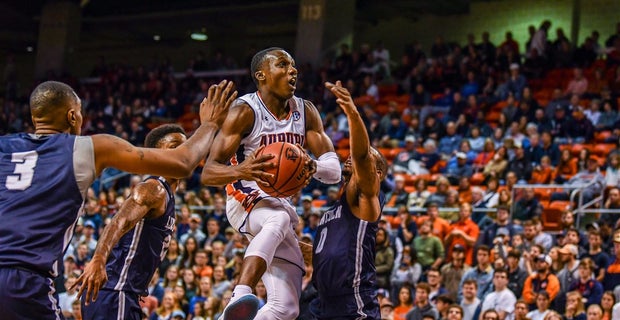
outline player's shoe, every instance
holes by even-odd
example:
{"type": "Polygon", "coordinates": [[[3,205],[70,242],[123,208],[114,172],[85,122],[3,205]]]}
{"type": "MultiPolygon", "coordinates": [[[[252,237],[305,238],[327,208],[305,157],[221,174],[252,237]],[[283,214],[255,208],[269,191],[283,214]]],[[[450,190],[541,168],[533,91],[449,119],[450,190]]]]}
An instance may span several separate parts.
{"type": "Polygon", "coordinates": [[[247,294],[242,296],[234,302],[228,304],[225,308],[219,320],[252,320],[256,315],[258,311],[259,307],[259,300],[255,295],[251,294],[247,294]]]}

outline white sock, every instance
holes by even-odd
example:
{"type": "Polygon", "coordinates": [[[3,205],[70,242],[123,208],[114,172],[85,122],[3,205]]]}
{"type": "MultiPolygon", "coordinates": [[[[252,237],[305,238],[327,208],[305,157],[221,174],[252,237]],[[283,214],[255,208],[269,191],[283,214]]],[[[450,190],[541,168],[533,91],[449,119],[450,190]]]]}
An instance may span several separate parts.
{"type": "Polygon", "coordinates": [[[251,294],[252,290],[249,286],[245,285],[236,285],[233,291],[229,304],[232,303],[241,297],[247,294],[251,294]]]}

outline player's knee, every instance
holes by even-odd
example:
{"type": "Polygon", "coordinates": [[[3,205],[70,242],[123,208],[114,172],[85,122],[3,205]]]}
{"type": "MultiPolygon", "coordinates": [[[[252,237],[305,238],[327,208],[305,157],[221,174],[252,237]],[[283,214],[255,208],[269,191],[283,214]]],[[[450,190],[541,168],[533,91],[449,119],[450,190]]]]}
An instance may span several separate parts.
{"type": "Polygon", "coordinates": [[[277,308],[277,310],[273,310],[274,312],[274,318],[276,319],[280,319],[284,320],[289,319],[295,319],[298,317],[299,313],[299,309],[297,308],[277,308]]]}

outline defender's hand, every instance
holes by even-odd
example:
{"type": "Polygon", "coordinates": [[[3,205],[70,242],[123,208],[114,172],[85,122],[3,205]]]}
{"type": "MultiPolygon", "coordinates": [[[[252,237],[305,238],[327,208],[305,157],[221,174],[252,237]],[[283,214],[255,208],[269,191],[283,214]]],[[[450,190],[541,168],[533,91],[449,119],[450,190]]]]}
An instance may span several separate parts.
{"type": "Polygon", "coordinates": [[[211,123],[220,128],[227,115],[230,106],[237,96],[237,91],[232,92],[234,85],[232,81],[224,80],[217,85],[213,85],[209,88],[207,97],[203,99],[200,105],[200,117],[202,125],[203,124],[211,123]]]}

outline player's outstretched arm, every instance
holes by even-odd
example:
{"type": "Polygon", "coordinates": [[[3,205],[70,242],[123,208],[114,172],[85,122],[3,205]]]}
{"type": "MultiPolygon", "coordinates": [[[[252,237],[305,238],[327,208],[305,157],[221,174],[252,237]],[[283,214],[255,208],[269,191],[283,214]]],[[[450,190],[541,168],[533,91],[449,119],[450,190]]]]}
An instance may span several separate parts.
{"type": "Polygon", "coordinates": [[[337,102],[344,112],[348,119],[350,132],[350,147],[352,165],[354,169],[352,178],[347,187],[348,200],[351,197],[359,197],[359,210],[352,211],[358,218],[369,221],[375,221],[379,218],[381,211],[378,195],[380,190],[380,181],[376,166],[375,160],[371,153],[370,142],[369,137],[362,119],[358,111],[348,90],[342,86],[341,82],[337,81],[335,85],[329,82],[325,83],[326,88],[330,90],[337,98],[337,102]]]}
{"type": "Polygon", "coordinates": [[[201,182],[206,185],[219,186],[227,184],[237,180],[253,180],[259,183],[269,185],[265,180],[273,176],[263,171],[274,166],[266,161],[274,157],[270,154],[256,158],[256,155],[260,149],[237,165],[229,166],[228,162],[240,161],[235,157],[232,161],[231,159],[239,147],[242,138],[252,130],[255,118],[252,109],[243,102],[232,107],[220,131],[214,139],[213,145],[206,162],[201,175],[201,182]]]}
{"type": "Polygon", "coordinates": [[[319,112],[312,102],[305,100],[306,128],[306,137],[307,147],[318,160],[313,160],[308,156],[306,167],[310,180],[313,177],[319,181],[326,184],[335,184],[340,182],[342,177],[340,163],[332,142],[328,135],[325,133],[321,117],[319,112]]]}
{"type": "Polygon", "coordinates": [[[118,243],[122,236],[134,228],[139,221],[146,217],[151,218],[155,218],[161,216],[165,210],[167,193],[163,186],[156,180],[150,179],[137,185],[132,192],[131,196],[126,200],[103,231],[91,260],[73,286],[74,287],[81,285],[77,297],[81,297],[83,292],[86,292],[85,299],[85,304],[88,305],[91,301],[95,301],[98,295],[99,290],[107,280],[106,263],[113,247],[118,243]]]}
{"type": "Polygon", "coordinates": [[[114,167],[124,171],[141,174],[151,174],[177,178],[189,176],[201,160],[205,158],[213,142],[215,136],[227,115],[229,107],[236,98],[237,92],[233,90],[233,83],[225,80],[209,88],[208,95],[201,103],[200,110],[201,125],[196,131],[186,142],[174,149],[139,148],[122,139],[111,135],[93,135],[92,137],[97,175],[104,169],[108,167],[114,167]]]}

